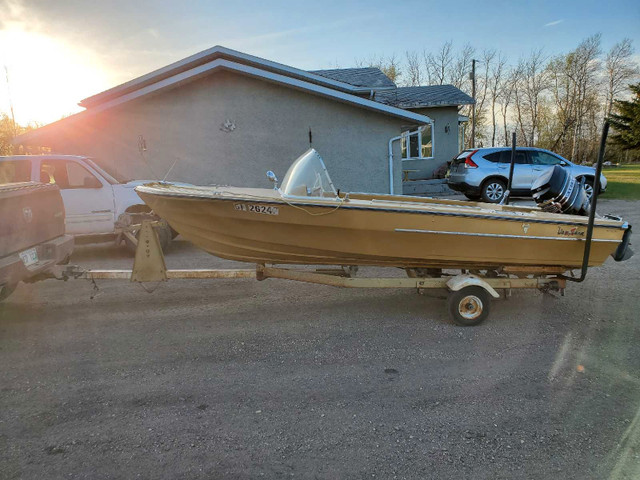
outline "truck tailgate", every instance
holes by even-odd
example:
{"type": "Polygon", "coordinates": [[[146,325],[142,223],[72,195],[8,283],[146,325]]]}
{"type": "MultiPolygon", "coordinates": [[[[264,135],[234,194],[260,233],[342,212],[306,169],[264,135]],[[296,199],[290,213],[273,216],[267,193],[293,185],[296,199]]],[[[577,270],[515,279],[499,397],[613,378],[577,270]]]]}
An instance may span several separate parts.
{"type": "Polygon", "coordinates": [[[0,258],[26,249],[35,245],[65,234],[64,221],[65,217],[64,206],[57,185],[26,182],[0,185],[0,258]]]}

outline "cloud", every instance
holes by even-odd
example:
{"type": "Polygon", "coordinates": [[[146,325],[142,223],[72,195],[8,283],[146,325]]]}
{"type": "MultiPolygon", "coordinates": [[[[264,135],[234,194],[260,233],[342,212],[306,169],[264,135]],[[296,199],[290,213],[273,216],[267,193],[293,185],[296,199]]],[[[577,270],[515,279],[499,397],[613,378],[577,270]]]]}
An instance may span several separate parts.
{"type": "Polygon", "coordinates": [[[555,26],[565,21],[563,20],[565,19],[559,19],[561,20],[556,20],[545,24],[544,27],[550,27],[555,26]]]}

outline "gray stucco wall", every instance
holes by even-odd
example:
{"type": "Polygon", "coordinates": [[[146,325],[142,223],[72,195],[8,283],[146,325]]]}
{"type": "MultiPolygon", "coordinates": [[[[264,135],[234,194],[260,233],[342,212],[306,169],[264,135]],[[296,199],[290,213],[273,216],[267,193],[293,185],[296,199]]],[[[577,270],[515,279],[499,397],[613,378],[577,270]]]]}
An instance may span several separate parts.
{"type": "MultiPolygon", "coordinates": [[[[147,179],[162,178],[177,158],[177,161],[167,179],[200,184],[226,184],[242,186],[268,186],[264,171],[271,169],[282,180],[291,162],[309,147],[309,127],[313,136],[313,146],[324,159],[336,187],[346,191],[388,192],[388,139],[398,135],[406,121],[275,84],[229,72],[218,72],[172,90],[131,102],[89,118],[78,124],[61,128],[49,146],[57,153],[89,155],[111,163],[122,173],[131,178],[147,179]],[[140,135],[144,139],[147,149],[141,157],[138,146],[140,135]],[[224,128],[225,121],[232,128],[224,128]]],[[[401,192],[401,168],[399,144],[395,143],[394,154],[395,190],[401,192]]]]}
{"type": "Polygon", "coordinates": [[[409,179],[428,179],[432,177],[434,171],[439,167],[456,156],[459,152],[458,139],[458,107],[437,107],[411,110],[417,113],[426,115],[433,119],[435,123],[434,128],[434,140],[435,152],[434,159],[430,160],[404,160],[401,167],[406,170],[416,170],[418,171],[409,173],[409,179]],[[449,126],[449,131],[446,132],[445,126],[449,126]]]}

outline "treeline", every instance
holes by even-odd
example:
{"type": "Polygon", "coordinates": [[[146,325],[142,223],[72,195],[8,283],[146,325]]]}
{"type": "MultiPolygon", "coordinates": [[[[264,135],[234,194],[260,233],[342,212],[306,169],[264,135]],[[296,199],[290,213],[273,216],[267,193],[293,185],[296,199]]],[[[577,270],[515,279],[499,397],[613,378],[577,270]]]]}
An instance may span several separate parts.
{"type": "Polygon", "coordinates": [[[26,132],[40,127],[41,125],[37,123],[32,123],[27,126],[22,126],[15,122],[10,116],[5,113],[0,113],[0,155],[6,155],[30,153],[41,153],[48,149],[33,147],[26,151],[21,148],[14,146],[12,143],[13,138],[26,132]]]}
{"type": "MultiPolygon", "coordinates": [[[[615,99],[628,96],[628,85],[638,80],[639,70],[631,40],[624,38],[605,53],[602,49],[600,33],[585,39],[573,50],[565,54],[549,57],[541,50],[535,51],[513,63],[501,52],[495,49],[479,50],[468,44],[457,50],[450,40],[435,50],[407,51],[403,57],[373,57],[355,62],[360,66],[368,65],[379,67],[399,85],[406,86],[452,84],[470,95],[472,90],[472,60],[476,59],[476,117],[475,124],[476,146],[498,146],[509,145],[512,131],[516,131],[518,145],[547,148],[577,162],[588,163],[595,161],[603,120],[612,113],[615,99]]],[[[623,151],[613,146],[608,149],[608,157],[620,161],[640,160],[640,152],[623,151]]],[[[465,107],[461,113],[471,118],[471,107],[465,107]]],[[[467,144],[471,130],[470,125],[465,131],[467,144]]]]}

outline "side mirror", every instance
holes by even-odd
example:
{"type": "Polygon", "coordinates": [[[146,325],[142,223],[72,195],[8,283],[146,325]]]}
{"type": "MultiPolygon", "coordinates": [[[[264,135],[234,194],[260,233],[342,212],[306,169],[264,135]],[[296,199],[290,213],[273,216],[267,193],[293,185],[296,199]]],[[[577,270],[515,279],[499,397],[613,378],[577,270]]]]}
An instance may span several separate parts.
{"type": "Polygon", "coordinates": [[[274,183],[274,189],[276,190],[278,189],[278,185],[277,184],[278,180],[277,177],[273,171],[267,171],[266,173],[267,179],[273,183],[274,183]]]}
{"type": "Polygon", "coordinates": [[[560,164],[560,166],[565,167],[569,165],[566,161],[561,161],[560,164]]]}

